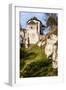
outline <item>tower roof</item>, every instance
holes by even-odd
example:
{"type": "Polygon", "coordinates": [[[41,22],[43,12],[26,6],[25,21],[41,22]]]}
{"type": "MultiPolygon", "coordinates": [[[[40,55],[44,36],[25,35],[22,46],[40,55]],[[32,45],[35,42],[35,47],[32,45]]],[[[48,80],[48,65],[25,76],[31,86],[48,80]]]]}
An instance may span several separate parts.
{"type": "Polygon", "coordinates": [[[33,16],[35,17],[33,17],[27,21],[28,24],[33,23],[31,24],[36,24],[36,22],[33,22],[35,21],[33,20],[38,21],[41,23],[42,22],[38,19],[36,18],[38,17],[33,16]]]}

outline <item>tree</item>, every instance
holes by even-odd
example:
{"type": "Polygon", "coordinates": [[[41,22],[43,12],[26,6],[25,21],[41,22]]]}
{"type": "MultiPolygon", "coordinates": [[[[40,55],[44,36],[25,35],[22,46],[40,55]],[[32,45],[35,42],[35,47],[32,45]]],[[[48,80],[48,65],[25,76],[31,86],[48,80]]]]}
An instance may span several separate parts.
{"type": "Polygon", "coordinates": [[[46,25],[52,27],[53,25],[57,25],[57,18],[56,20],[53,16],[49,16],[46,24],[48,24],[46,25]]]}

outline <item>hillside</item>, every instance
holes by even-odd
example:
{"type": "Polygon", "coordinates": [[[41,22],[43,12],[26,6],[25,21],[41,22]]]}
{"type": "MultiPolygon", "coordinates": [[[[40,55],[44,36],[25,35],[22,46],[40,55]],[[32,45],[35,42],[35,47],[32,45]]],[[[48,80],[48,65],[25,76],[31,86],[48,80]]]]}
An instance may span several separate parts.
{"type": "Polygon", "coordinates": [[[39,47],[36,45],[31,45],[31,47],[29,48],[20,48],[20,77],[34,77],[47,76],[56,76],[57,74],[57,70],[54,70],[52,67],[52,61],[47,59],[47,58],[44,52],[44,48],[43,47],[39,47]]]}

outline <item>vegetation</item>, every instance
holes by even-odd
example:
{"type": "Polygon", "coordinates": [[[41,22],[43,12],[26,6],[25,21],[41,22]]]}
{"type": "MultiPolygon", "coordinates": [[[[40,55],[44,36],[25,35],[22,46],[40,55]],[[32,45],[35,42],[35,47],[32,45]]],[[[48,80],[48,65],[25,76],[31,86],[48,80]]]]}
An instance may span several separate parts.
{"type": "Polygon", "coordinates": [[[41,48],[35,45],[31,45],[31,47],[26,49],[27,48],[22,48],[24,47],[20,48],[20,77],[34,77],[47,76],[53,76],[57,75],[57,70],[55,70],[52,68],[52,64],[51,60],[48,60],[44,52],[44,50],[41,46],[41,48]]]}
{"type": "Polygon", "coordinates": [[[49,14],[51,13],[46,13],[46,14],[48,18],[46,22],[47,26],[51,26],[52,27],[54,25],[58,25],[58,18],[57,14],[52,14],[54,13],[49,14]]]}

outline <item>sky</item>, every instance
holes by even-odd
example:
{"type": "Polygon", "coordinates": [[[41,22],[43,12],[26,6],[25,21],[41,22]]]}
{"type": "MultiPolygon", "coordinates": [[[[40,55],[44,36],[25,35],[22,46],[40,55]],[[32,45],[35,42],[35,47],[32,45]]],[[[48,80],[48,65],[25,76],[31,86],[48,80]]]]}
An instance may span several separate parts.
{"type": "MultiPolygon", "coordinates": [[[[46,25],[46,22],[48,18],[48,15],[53,13],[45,13],[41,12],[43,13],[39,12],[41,13],[37,12],[21,12],[19,13],[19,17],[20,21],[19,19],[20,27],[22,28],[26,28],[27,22],[28,20],[34,17],[38,17],[36,18],[41,21],[43,25],[47,26],[46,25]]],[[[44,30],[43,29],[43,34],[45,34],[46,35],[49,31],[49,27],[47,28],[44,30]]],[[[53,15],[55,15],[54,13],[53,15]]]]}
{"type": "Polygon", "coordinates": [[[45,26],[46,24],[47,15],[45,13],[41,13],[31,12],[20,12],[20,17],[19,15],[20,19],[19,22],[20,20],[20,25],[22,28],[26,28],[27,21],[33,17],[35,17],[33,16],[37,17],[37,19],[39,19],[45,26]]]}

